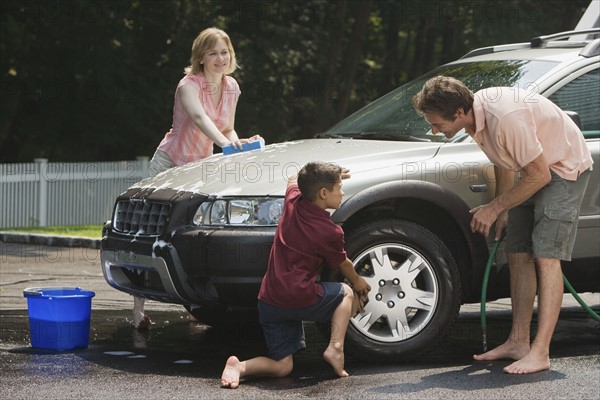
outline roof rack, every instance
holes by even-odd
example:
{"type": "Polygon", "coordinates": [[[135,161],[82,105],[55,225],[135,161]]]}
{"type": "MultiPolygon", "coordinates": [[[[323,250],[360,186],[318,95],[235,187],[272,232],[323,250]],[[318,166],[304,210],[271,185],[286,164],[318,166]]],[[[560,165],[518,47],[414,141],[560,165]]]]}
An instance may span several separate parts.
{"type": "MultiPolygon", "coordinates": [[[[481,55],[513,50],[531,48],[542,48],[547,46],[551,41],[565,39],[575,36],[579,36],[587,34],[592,35],[600,35],[600,28],[591,28],[591,29],[567,31],[559,33],[536,37],[529,42],[518,43],[502,45],[484,47],[472,50],[461,57],[461,59],[468,58],[481,55]]],[[[588,40],[581,42],[568,42],[564,41],[560,42],[561,47],[583,47],[591,42],[588,40]]]]}
{"type": "Polygon", "coordinates": [[[593,28],[591,29],[579,30],[567,31],[559,33],[548,35],[536,37],[532,39],[530,43],[532,48],[540,48],[545,47],[550,41],[554,40],[558,40],[570,38],[572,36],[586,34],[600,34],[600,28],[593,28]]]}
{"type": "Polygon", "coordinates": [[[579,55],[587,58],[596,56],[600,55],[600,39],[595,39],[587,45],[585,47],[579,54],[579,55]]]}
{"type": "Polygon", "coordinates": [[[503,45],[491,46],[475,49],[463,55],[460,59],[468,58],[481,55],[513,50],[529,48],[531,43],[523,42],[525,43],[520,43],[503,45]]]}

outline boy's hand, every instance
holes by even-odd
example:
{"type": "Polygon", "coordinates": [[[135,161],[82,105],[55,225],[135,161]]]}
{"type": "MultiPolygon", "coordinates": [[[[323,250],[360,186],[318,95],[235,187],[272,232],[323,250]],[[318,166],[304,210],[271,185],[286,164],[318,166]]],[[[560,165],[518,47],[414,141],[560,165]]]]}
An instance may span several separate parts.
{"type": "Polygon", "coordinates": [[[360,295],[367,295],[371,289],[370,285],[365,281],[365,279],[359,276],[359,277],[352,285],[353,290],[360,295]]]}
{"type": "Polygon", "coordinates": [[[347,179],[351,177],[350,170],[346,168],[342,168],[341,177],[341,179],[347,179]]]}
{"type": "Polygon", "coordinates": [[[352,287],[355,292],[362,296],[366,296],[371,289],[370,285],[366,281],[363,277],[359,276],[354,269],[353,263],[350,259],[346,258],[338,267],[340,272],[350,283],[352,287]]]}

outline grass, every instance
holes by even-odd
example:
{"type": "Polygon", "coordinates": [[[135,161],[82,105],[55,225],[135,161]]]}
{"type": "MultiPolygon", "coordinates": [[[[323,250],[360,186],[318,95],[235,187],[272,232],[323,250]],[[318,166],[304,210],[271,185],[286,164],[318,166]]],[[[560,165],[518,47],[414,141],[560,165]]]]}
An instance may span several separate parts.
{"type": "Polygon", "coordinates": [[[33,233],[49,235],[66,236],[77,236],[93,238],[101,238],[102,234],[102,225],[78,225],[74,226],[61,226],[39,227],[8,228],[0,228],[0,230],[5,232],[26,233],[33,233]]]}

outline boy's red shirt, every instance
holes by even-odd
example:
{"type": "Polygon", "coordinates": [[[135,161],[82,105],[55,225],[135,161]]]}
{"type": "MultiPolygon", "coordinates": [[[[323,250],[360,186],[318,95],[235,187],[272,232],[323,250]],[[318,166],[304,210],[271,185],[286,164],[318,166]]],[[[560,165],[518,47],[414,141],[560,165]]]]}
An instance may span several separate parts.
{"type": "Polygon", "coordinates": [[[314,305],[317,300],[317,295],[322,295],[322,289],[316,282],[322,268],[326,264],[333,268],[337,268],[347,257],[344,248],[344,234],[342,228],[333,222],[328,212],[302,197],[299,187],[295,184],[289,186],[286,192],[283,213],[278,225],[270,255],[267,271],[262,281],[258,299],[271,305],[283,308],[302,308],[314,305]]]}

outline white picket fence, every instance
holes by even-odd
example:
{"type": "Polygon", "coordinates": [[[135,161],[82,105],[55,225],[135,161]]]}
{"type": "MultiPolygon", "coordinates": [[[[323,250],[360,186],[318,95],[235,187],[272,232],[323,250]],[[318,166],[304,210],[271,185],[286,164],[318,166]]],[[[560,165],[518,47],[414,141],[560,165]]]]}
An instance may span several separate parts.
{"type": "Polygon", "coordinates": [[[113,208],[116,197],[134,183],[148,176],[149,157],[137,157],[137,160],[109,162],[80,162],[76,163],[50,162],[46,159],[35,159],[33,163],[0,164],[0,228],[20,227],[77,225],[100,224],[111,218],[113,208]]]}

